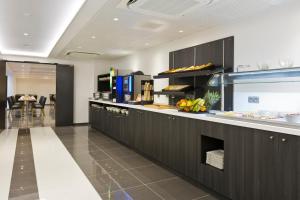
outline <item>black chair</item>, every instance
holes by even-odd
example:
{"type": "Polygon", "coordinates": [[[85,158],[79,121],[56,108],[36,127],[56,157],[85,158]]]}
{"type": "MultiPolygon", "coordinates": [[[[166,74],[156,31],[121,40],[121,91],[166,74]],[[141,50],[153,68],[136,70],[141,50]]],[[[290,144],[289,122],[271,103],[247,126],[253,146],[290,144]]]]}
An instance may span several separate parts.
{"type": "Polygon", "coordinates": [[[25,96],[25,94],[16,94],[15,97],[16,102],[19,102],[20,97],[25,96]]]}
{"type": "Polygon", "coordinates": [[[50,102],[51,105],[55,105],[56,97],[55,99],[55,94],[49,94],[49,98],[50,102]]]}
{"type": "Polygon", "coordinates": [[[38,99],[38,95],[34,94],[30,94],[27,96],[32,96],[37,100],[38,99]]]}
{"type": "Polygon", "coordinates": [[[47,98],[43,96],[41,96],[39,102],[40,103],[37,103],[33,104],[33,110],[35,110],[40,109],[44,117],[45,115],[44,109],[46,102],[47,98]]]}
{"type": "Polygon", "coordinates": [[[9,108],[9,115],[13,114],[11,113],[14,112],[16,110],[22,110],[22,106],[19,104],[14,104],[14,100],[12,96],[11,96],[7,98],[7,100],[9,108]]]}

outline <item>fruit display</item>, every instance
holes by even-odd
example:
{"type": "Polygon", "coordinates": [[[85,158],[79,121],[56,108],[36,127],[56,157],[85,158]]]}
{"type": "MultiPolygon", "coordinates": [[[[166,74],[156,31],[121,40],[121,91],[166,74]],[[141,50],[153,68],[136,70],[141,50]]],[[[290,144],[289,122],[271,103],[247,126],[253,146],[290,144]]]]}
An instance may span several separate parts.
{"type": "Polygon", "coordinates": [[[198,66],[182,67],[178,67],[180,68],[172,69],[161,73],[159,74],[164,74],[175,73],[182,72],[193,71],[205,69],[210,67],[214,66],[213,63],[209,62],[210,63],[200,65],[198,66]]]}
{"type": "Polygon", "coordinates": [[[210,110],[221,98],[219,93],[215,91],[212,91],[212,92],[208,90],[204,97],[204,101],[205,99],[207,109],[210,110]]]}
{"type": "Polygon", "coordinates": [[[176,106],[179,111],[188,112],[192,112],[197,113],[202,112],[206,112],[207,109],[205,105],[205,100],[201,98],[197,98],[199,99],[181,99],[181,100],[177,102],[176,106]]]}
{"type": "Polygon", "coordinates": [[[179,111],[187,112],[198,113],[205,112],[211,109],[220,99],[220,95],[218,92],[212,91],[214,92],[207,91],[207,92],[204,97],[205,98],[189,99],[181,99],[181,100],[177,102],[176,106],[179,111]]]}

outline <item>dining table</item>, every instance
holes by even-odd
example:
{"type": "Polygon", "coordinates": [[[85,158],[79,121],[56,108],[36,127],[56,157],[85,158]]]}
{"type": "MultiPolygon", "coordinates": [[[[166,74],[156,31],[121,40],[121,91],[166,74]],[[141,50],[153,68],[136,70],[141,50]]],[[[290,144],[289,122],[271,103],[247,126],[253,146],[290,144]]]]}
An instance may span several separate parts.
{"type": "Polygon", "coordinates": [[[21,96],[18,100],[19,102],[23,102],[25,106],[25,111],[26,119],[27,129],[28,127],[28,121],[29,111],[29,107],[30,103],[33,103],[37,101],[37,100],[34,96],[30,96],[26,95],[25,96],[21,96]]]}

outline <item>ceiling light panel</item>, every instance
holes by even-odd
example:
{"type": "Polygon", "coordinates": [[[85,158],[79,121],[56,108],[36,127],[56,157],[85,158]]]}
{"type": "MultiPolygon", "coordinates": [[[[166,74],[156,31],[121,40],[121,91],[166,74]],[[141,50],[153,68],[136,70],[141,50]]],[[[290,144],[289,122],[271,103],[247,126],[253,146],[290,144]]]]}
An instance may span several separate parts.
{"type": "Polygon", "coordinates": [[[86,0],[46,0],[42,1],[30,0],[23,1],[15,0],[0,0],[0,25],[1,29],[0,36],[0,50],[2,54],[19,55],[29,56],[48,57],[54,47],[83,5],[86,0]],[[32,44],[30,50],[23,45],[28,43],[32,44]],[[25,13],[31,13],[24,18],[25,13]],[[32,37],[23,37],[27,35],[32,37]],[[31,33],[28,35],[23,33],[31,33]]]}
{"type": "MultiPolygon", "coordinates": [[[[160,17],[173,18],[177,18],[193,10],[198,9],[201,7],[210,5],[214,3],[219,0],[167,0],[169,1],[161,0],[140,0],[130,6],[130,10],[143,14],[148,15],[160,17]]],[[[118,6],[119,8],[128,9],[125,5],[126,0],[123,0],[118,6]]]]}

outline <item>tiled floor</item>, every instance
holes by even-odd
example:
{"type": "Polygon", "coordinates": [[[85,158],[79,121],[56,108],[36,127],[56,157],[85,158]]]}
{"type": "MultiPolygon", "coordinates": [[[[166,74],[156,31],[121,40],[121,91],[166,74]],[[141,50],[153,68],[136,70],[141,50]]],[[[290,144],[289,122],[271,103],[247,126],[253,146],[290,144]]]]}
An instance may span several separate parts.
{"type": "Polygon", "coordinates": [[[16,111],[13,113],[9,113],[9,111],[7,111],[6,116],[6,128],[10,129],[15,128],[23,128],[40,127],[51,126],[55,126],[55,108],[54,106],[46,105],[45,108],[45,116],[41,118],[40,111],[41,110],[37,110],[34,114],[33,116],[31,113],[28,115],[23,114],[26,112],[16,111]]]}
{"type": "Polygon", "coordinates": [[[126,199],[143,200],[154,200],[158,199],[173,200],[194,200],[198,199],[207,200],[211,200],[222,199],[209,193],[206,189],[202,189],[193,185],[154,163],[108,137],[95,130],[92,129],[87,126],[79,126],[75,127],[67,127],[55,128],[55,131],[72,156],[103,199],[128,200],[126,199]]]}

